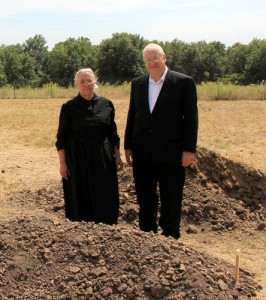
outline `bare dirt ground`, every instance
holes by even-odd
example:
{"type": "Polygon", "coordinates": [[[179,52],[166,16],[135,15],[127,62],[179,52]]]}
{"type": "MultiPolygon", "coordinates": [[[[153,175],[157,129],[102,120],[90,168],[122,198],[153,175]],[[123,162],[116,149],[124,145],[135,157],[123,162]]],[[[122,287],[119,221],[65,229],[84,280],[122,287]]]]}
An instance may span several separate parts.
{"type": "Polygon", "coordinates": [[[265,174],[235,162],[202,148],[199,151],[196,164],[188,171],[184,199],[182,237],[178,241],[160,235],[140,232],[137,225],[137,209],[133,183],[130,169],[126,167],[119,175],[121,203],[120,220],[118,226],[108,226],[101,224],[68,222],[64,216],[62,192],[58,168],[57,154],[54,148],[37,152],[29,147],[7,145],[8,136],[5,136],[5,147],[0,147],[0,205],[0,299],[181,299],[223,300],[232,299],[266,299],[266,241],[265,237],[266,219],[265,174]],[[236,249],[240,249],[240,268],[239,281],[235,280],[236,249]]]}

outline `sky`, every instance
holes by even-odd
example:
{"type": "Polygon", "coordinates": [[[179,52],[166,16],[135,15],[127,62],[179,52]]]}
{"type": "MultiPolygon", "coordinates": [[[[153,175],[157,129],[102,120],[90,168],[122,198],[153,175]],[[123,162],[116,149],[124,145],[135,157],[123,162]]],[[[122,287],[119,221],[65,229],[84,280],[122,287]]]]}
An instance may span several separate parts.
{"type": "Polygon", "coordinates": [[[175,39],[188,43],[202,41],[210,42],[219,41],[228,47],[236,43],[249,44],[254,38],[261,39],[266,39],[266,0],[161,0],[70,0],[0,0],[0,45],[23,44],[26,40],[39,33],[44,37],[50,50],[58,43],[71,38],[87,37],[93,45],[99,45],[103,40],[111,38],[114,33],[126,32],[132,34],[136,34],[148,40],[166,41],[170,42],[175,39]]]}

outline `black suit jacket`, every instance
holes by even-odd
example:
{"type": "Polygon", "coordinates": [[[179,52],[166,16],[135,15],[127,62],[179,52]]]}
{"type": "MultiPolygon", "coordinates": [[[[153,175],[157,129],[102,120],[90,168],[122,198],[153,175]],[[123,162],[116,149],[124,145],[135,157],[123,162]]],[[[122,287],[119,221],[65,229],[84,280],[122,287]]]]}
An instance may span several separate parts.
{"type": "Polygon", "coordinates": [[[133,150],[133,159],[144,161],[152,160],[161,163],[180,163],[182,151],[196,152],[198,121],[197,98],[195,83],[191,77],[168,69],[163,85],[152,113],[150,113],[148,99],[148,85],[149,75],[147,74],[133,80],[131,86],[130,102],[124,141],[124,148],[133,150]]]}

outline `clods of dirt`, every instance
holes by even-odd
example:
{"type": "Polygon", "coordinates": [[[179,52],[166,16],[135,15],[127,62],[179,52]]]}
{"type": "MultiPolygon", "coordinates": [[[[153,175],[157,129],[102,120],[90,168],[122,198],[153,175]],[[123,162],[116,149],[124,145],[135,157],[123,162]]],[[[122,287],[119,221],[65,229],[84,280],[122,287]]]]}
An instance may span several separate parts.
{"type": "Polygon", "coordinates": [[[1,238],[0,288],[2,293],[2,299],[203,299],[243,299],[256,296],[259,287],[248,272],[242,271],[241,280],[236,284],[233,266],[197,251],[173,239],[154,234],[144,233],[127,225],[111,226],[100,224],[70,222],[61,218],[43,218],[29,217],[16,219],[1,226],[0,234],[1,238]]]}
{"type": "MultiPolygon", "coordinates": [[[[255,280],[253,274],[241,268],[239,281],[235,281],[235,266],[194,249],[183,242],[157,234],[141,232],[138,228],[138,210],[132,177],[131,168],[125,168],[119,175],[120,194],[121,202],[119,224],[115,226],[100,224],[68,221],[65,217],[61,182],[55,182],[36,191],[24,190],[6,199],[22,212],[17,217],[1,223],[0,232],[0,295],[0,299],[140,299],[179,299],[200,300],[255,299],[261,287],[255,280]]],[[[229,232],[239,229],[249,232],[265,230],[266,213],[264,204],[265,192],[261,187],[265,184],[266,180],[262,173],[250,170],[200,149],[197,163],[187,171],[187,178],[184,195],[182,230],[193,235],[200,231],[229,232]],[[251,179],[252,185],[247,184],[251,179]],[[216,169],[212,169],[215,163],[216,169]]]]}

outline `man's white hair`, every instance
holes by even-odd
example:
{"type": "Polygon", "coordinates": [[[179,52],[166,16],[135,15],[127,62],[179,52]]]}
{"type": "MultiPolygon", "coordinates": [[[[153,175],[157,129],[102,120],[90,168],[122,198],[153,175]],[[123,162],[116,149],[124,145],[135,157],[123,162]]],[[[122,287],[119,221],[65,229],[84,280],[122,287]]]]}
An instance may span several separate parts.
{"type": "Polygon", "coordinates": [[[149,44],[144,48],[143,53],[143,57],[145,53],[149,51],[155,51],[161,56],[163,56],[165,54],[163,49],[162,48],[159,44],[151,43],[149,44]]]}

